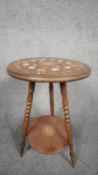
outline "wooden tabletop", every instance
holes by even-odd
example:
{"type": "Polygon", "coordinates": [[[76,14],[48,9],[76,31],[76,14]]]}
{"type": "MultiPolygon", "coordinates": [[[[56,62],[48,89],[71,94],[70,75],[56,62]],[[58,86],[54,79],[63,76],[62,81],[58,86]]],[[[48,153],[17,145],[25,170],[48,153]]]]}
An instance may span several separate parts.
{"type": "Polygon", "coordinates": [[[11,63],[7,66],[7,71],[9,75],[15,78],[23,80],[41,82],[65,82],[79,80],[87,77],[90,75],[91,71],[90,67],[86,64],[78,61],[68,59],[56,58],[38,57],[34,57],[36,58],[30,58],[20,59],[15,61],[11,63]]]}

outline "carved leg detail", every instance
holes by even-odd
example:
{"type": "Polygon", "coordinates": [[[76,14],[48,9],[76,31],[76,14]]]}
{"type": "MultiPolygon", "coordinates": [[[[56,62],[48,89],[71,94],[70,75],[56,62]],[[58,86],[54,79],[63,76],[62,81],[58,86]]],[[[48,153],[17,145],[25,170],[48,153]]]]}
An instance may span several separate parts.
{"type": "Polygon", "coordinates": [[[54,92],[53,83],[50,83],[49,86],[50,98],[50,105],[51,115],[54,116],[54,92]]]}
{"type": "Polygon", "coordinates": [[[62,96],[62,100],[64,112],[64,118],[66,125],[68,140],[68,142],[70,150],[70,155],[73,168],[75,165],[74,155],[73,144],[73,142],[72,129],[70,115],[68,104],[67,90],[66,83],[60,83],[61,92],[62,96]]]}
{"type": "Polygon", "coordinates": [[[34,91],[35,83],[31,82],[29,82],[29,86],[27,99],[25,112],[24,119],[23,128],[22,135],[22,139],[20,153],[22,157],[23,153],[24,150],[26,137],[28,133],[28,129],[30,117],[30,114],[32,105],[33,93],[34,91]]]}

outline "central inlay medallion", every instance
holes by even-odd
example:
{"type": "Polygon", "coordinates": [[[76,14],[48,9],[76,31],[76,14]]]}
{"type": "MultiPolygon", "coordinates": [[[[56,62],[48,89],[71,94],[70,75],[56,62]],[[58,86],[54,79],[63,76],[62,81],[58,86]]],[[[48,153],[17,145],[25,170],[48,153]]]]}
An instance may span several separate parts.
{"type": "Polygon", "coordinates": [[[51,136],[55,135],[56,131],[56,129],[50,125],[47,125],[43,127],[42,130],[41,130],[43,135],[47,136],[51,136]]]}

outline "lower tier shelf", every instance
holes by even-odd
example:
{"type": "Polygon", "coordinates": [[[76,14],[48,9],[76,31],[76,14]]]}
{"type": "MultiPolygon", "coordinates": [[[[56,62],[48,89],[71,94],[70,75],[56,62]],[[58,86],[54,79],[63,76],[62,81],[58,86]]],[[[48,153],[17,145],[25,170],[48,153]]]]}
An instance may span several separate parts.
{"type": "Polygon", "coordinates": [[[32,120],[29,128],[28,135],[31,146],[39,152],[48,154],[52,154],[64,150],[67,144],[67,138],[66,127],[65,123],[63,119],[57,116],[53,116],[47,115],[45,116],[41,116],[37,118],[32,120]]]}

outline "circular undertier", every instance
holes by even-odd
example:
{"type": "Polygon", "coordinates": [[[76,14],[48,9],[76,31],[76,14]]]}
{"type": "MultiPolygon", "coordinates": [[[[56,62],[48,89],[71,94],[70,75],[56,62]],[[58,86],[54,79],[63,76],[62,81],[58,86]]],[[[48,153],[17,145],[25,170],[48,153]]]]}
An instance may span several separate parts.
{"type": "Polygon", "coordinates": [[[28,135],[31,146],[39,152],[46,153],[46,154],[50,154],[58,152],[64,150],[67,144],[67,139],[66,126],[64,120],[61,118],[60,117],[47,115],[48,116],[41,116],[37,118],[32,120],[29,128],[28,135]]]}

